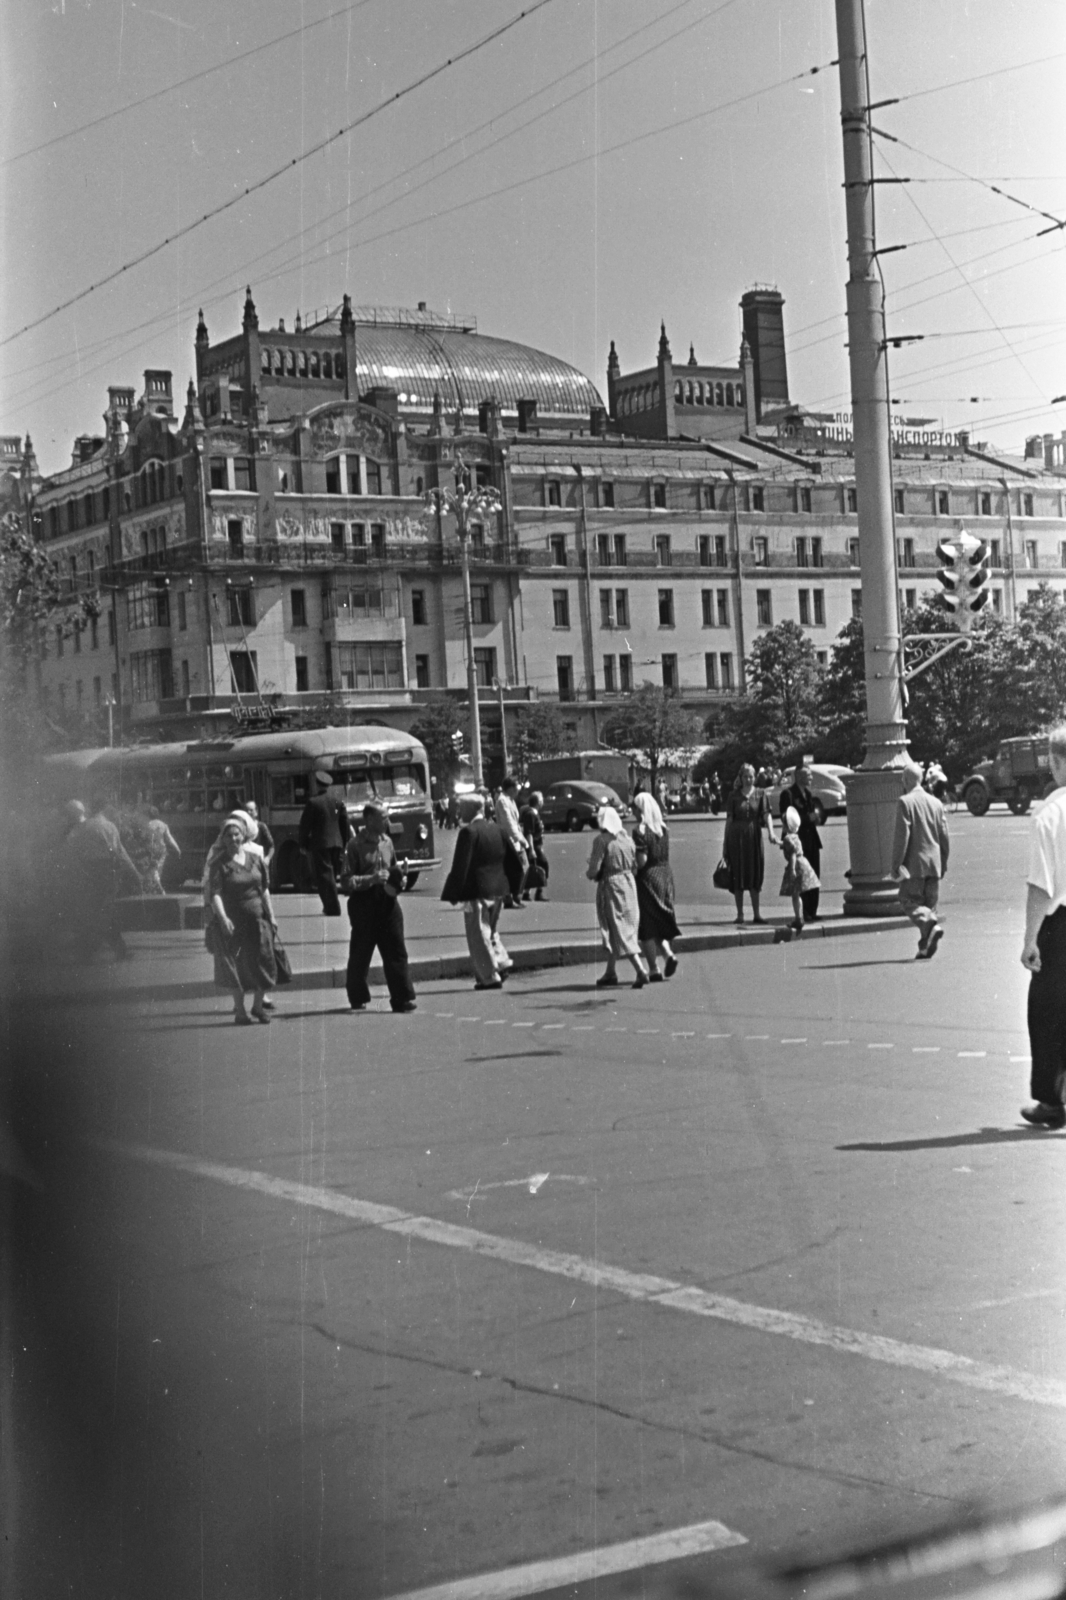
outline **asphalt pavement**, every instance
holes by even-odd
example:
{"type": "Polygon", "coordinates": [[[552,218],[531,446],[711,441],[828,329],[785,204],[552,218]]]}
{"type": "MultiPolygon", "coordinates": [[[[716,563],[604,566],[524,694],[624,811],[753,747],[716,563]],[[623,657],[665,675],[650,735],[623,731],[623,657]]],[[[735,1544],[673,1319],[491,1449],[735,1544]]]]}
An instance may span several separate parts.
{"type": "MultiPolygon", "coordinates": [[[[597,992],[586,969],[518,973],[502,994],[475,993],[468,981],[422,984],[416,1014],[352,1013],[329,991],[282,992],[270,1028],[233,1029],[223,999],[152,1001],[24,1016],[12,1122],[29,1182],[20,1185],[8,1358],[15,1373],[13,1429],[27,1487],[18,1507],[34,1594],[77,1582],[89,1593],[394,1597],[457,1581],[457,1598],[575,1590],[592,1551],[613,1552],[631,1575],[598,1579],[597,1595],[631,1592],[640,1550],[684,1578],[722,1584],[741,1562],[819,1558],[864,1540],[917,1533],[979,1502],[1012,1505],[1063,1488],[1066,1439],[1066,1275],[1058,1218],[1066,1135],[1032,1132],[1018,1121],[1028,1071],[1020,945],[1026,824],[998,813],[953,818],[954,852],[943,895],[946,937],[933,962],[916,962],[909,924],[851,938],[694,953],[668,984],[597,992]],[[57,1504],[70,1512],[66,1537],[46,1538],[57,1504]]],[[[713,824],[676,828],[675,867],[688,905],[701,907],[713,824]]],[[[554,906],[578,906],[587,838],[553,840],[554,906]]],[[[829,825],[826,876],[838,872],[842,827],[829,825]]]]}

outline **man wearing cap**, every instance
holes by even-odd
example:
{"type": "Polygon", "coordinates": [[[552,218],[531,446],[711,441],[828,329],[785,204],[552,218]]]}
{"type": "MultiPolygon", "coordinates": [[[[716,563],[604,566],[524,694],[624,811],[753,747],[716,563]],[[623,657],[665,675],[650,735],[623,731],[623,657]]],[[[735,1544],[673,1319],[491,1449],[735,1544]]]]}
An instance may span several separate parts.
{"type": "Polygon", "coordinates": [[[322,902],[324,916],[340,917],[341,909],[337,889],[337,877],[343,866],[345,848],[351,836],[351,830],[343,797],[331,797],[328,791],[332,783],[332,773],[321,767],[312,774],[316,791],[306,803],[300,819],[298,841],[300,847],[310,858],[316,888],[322,902]]]}
{"type": "Polygon", "coordinates": [[[898,878],[903,870],[907,873],[900,885],[899,896],[902,909],[920,931],[916,959],[931,959],[944,933],[937,914],[940,881],[946,873],[949,854],[949,840],[945,808],[938,800],[920,785],[921,769],[912,762],[904,771],[904,793],[898,798],[893,854],[893,876],[898,878]]]}
{"type": "Polygon", "coordinates": [[[353,1011],[364,1011],[370,999],[367,976],[375,947],[380,952],[392,1010],[398,1014],[416,1010],[415,992],[410,977],[404,933],[404,918],[398,897],[405,885],[405,875],[398,862],[389,832],[388,815],[382,806],[371,803],[363,807],[363,826],[347,843],[341,881],[342,890],[348,895],[348,914],[352,929],[346,977],[348,999],[353,1011]]]}
{"type": "Polygon", "coordinates": [[[1021,963],[1031,974],[1027,1012],[1031,1052],[1030,1090],[1035,1103],[1021,1109],[1021,1117],[1034,1128],[1059,1129],[1066,1125],[1063,1091],[1066,1068],[1066,724],[1055,728],[1049,736],[1050,768],[1055,789],[1031,819],[1025,932],[1021,963]]]}

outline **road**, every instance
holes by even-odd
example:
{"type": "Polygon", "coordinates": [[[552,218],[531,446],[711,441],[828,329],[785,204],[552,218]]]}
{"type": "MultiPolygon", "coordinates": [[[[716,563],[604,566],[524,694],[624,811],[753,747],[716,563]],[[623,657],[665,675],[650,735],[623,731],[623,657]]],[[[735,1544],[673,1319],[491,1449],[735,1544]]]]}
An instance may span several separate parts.
{"type": "MultiPolygon", "coordinates": [[[[329,990],[281,996],[271,1029],[232,1029],[219,1002],[147,1004],[98,1028],[79,1010],[25,1020],[12,1119],[40,1187],[18,1186],[10,1347],[26,1593],[282,1596],[388,1596],[714,1521],[720,1546],[668,1569],[711,1580],[742,1560],[806,1559],[939,1523],[976,1499],[1009,1505],[1062,1488],[1066,1455],[1066,1270],[1058,1227],[1066,1136],[1026,1131],[1015,1115],[1026,1089],[1025,978],[1017,962],[1026,824],[996,813],[953,818],[956,848],[944,895],[949,934],[933,963],[914,963],[912,930],[689,957],[669,985],[597,993],[584,968],[517,977],[501,996],[446,982],[422,989],[415,1015],[349,1014],[329,990]],[[46,1537],[60,1506],[64,1538],[46,1537]]],[[[715,823],[677,825],[675,861],[695,901],[715,823]]],[[[552,839],[555,894],[578,895],[589,839],[552,839]]],[[[843,848],[844,829],[830,825],[828,859],[843,848]]]]}

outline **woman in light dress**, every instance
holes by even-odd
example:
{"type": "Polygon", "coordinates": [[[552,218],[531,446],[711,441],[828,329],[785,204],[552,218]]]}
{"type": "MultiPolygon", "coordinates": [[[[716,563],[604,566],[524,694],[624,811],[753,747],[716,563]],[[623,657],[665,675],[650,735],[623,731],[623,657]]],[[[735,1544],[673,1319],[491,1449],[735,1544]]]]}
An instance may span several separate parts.
{"type": "Polygon", "coordinates": [[[632,988],[641,989],[648,981],[648,969],[640,950],[639,931],[639,910],[635,878],[636,850],[632,840],[625,834],[621,818],[613,807],[605,806],[598,812],[597,821],[599,831],[594,842],[587,870],[587,878],[596,883],[596,909],[602,937],[607,951],[607,969],[597,981],[596,987],[618,986],[617,959],[623,956],[632,964],[636,975],[632,988]]]}
{"type": "Polygon", "coordinates": [[[636,883],[639,912],[638,934],[650,971],[650,980],[654,982],[672,977],[679,965],[670,942],[681,935],[674,912],[675,890],[674,877],[669,859],[670,836],[659,805],[649,793],[643,792],[634,797],[633,808],[639,821],[632,837],[636,848],[636,883]],[[661,972],[658,963],[661,955],[664,964],[661,972]]]}

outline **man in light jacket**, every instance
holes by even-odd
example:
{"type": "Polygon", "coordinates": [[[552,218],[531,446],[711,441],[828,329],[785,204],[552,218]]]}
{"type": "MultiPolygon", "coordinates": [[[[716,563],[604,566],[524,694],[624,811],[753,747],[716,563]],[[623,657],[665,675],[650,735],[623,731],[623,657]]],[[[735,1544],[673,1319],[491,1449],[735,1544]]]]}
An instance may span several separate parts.
{"type": "Polygon", "coordinates": [[[944,933],[937,915],[939,884],[946,872],[949,854],[949,840],[946,813],[942,803],[921,786],[921,769],[913,764],[904,771],[905,793],[898,799],[893,854],[893,876],[900,877],[901,870],[906,872],[899,891],[901,907],[919,930],[918,959],[931,959],[944,933]]]}
{"type": "Polygon", "coordinates": [[[516,870],[515,877],[519,887],[506,897],[504,903],[508,909],[523,909],[521,893],[529,863],[526,837],[522,827],[516,798],[518,787],[516,780],[509,776],[504,778],[495,805],[495,819],[509,846],[513,849],[521,870],[521,877],[516,870]]]}

